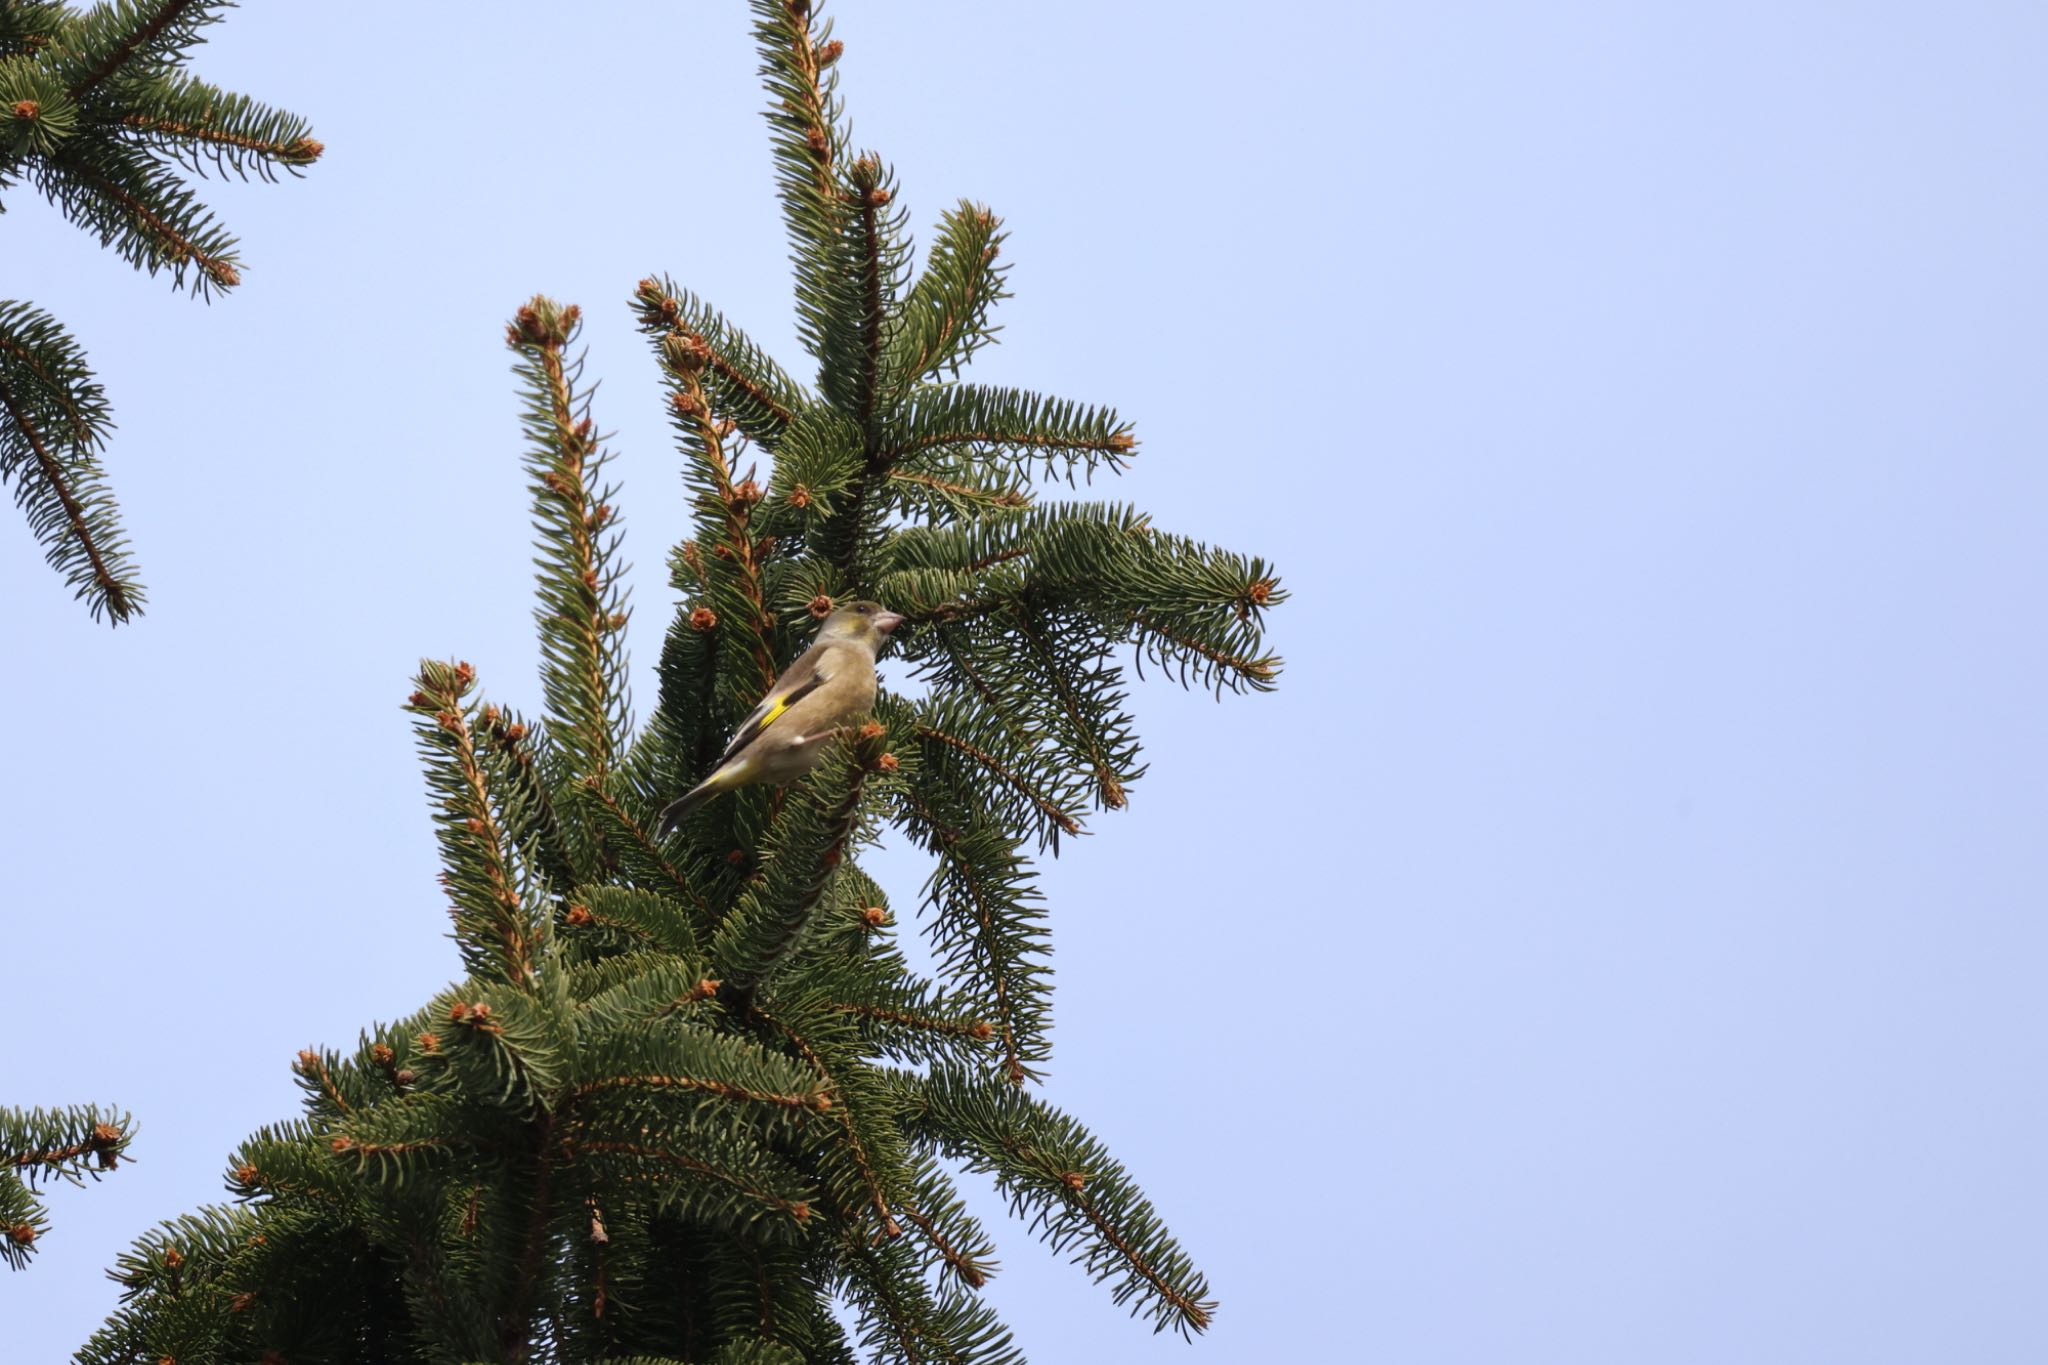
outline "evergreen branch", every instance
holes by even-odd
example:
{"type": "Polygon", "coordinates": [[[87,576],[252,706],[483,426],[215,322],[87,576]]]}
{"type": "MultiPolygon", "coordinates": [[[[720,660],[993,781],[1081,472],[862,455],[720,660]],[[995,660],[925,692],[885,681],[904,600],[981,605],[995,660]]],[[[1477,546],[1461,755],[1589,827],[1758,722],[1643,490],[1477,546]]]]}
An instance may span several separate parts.
{"type": "MultiPolygon", "coordinates": [[[[1028,1063],[1044,1058],[1041,1024],[1047,1008],[1046,969],[1030,960],[1045,950],[1043,925],[1033,876],[1013,843],[989,825],[968,799],[956,799],[946,815],[908,789],[897,794],[900,817],[914,839],[940,860],[926,887],[926,903],[938,912],[932,932],[936,951],[949,974],[968,978],[986,993],[1000,1050],[1002,1075],[1017,1086],[1037,1074],[1028,1063]]],[[[932,797],[939,797],[936,781],[921,784],[932,797]]]]}
{"type": "Polygon", "coordinates": [[[990,490],[944,479],[933,474],[892,467],[888,474],[890,480],[919,486],[933,490],[945,498],[997,511],[1021,509],[1032,504],[1029,495],[1017,489],[990,490]]]}
{"type": "MultiPolygon", "coordinates": [[[[878,1218],[882,1234],[890,1238],[900,1237],[903,1231],[890,1212],[890,1202],[875,1160],[861,1134],[861,1127],[850,1105],[842,1102],[833,1108],[845,1136],[844,1150],[851,1160],[867,1200],[878,1218]]],[[[757,1003],[749,1007],[749,1016],[768,1024],[789,1041],[812,1068],[829,1093],[837,1091],[844,1100],[848,1087],[845,1081],[837,1079],[818,1050],[786,1021],[770,1014],[757,1003]]]]}
{"type": "Polygon", "coordinates": [[[698,958],[697,939],[683,906],[658,893],[634,888],[597,884],[576,889],[563,921],[572,927],[590,924],[621,931],[659,950],[664,961],[698,958]]]}
{"type": "Polygon", "coordinates": [[[1137,774],[1123,770],[1110,754],[1110,745],[1096,716],[1088,713],[1097,709],[1083,701],[1042,621],[1021,614],[1017,621],[1017,630],[1034,658],[1058,708],[1067,721],[1066,734],[1084,750],[1093,773],[1100,802],[1111,810],[1126,806],[1125,784],[1137,774]]]}
{"type": "Polygon", "coordinates": [[[834,742],[834,750],[800,786],[785,807],[754,880],[719,930],[711,951],[720,976],[744,994],[762,983],[797,943],[820,897],[840,866],[853,834],[869,774],[895,759],[886,750],[884,726],[871,723],[834,742]]]}
{"type": "Polygon", "coordinates": [[[654,1090],[680,1090],[711,1095],[719,1098],[744,1100],[804,1112],[824,1112],[833,1106],[829,1096],[816,1092],[779,1093],[751,1089],[713,1078],[682,1075],[646,1073],[604,1077],[582,1084],[573,1092],[578,1098],[619,1088],[654,1090]]]}
{"type": "Polygon", "coordinates": [[[36,1195],[41,1182],[59,1180],[75,1185],[99,1178],[119,1166],[133,1137],[134,1124],[131,1116],[86,1105],[55,1110],[0,1108],[0,1261],[17,1270],[26,1267],[38,1241],[50,1229],[45,1209],[36,1195]]]}
{"type": "Polygon", "coordinates": [[[1098,464],[1118,472],[1128,463],[1136,444],[1129,427],[1111,410],[1011,389],[956,383],[916,387],[892,422],[878,459],[890,465],[934,451],[965,447],[989,457],[1038,462],[1049,475],[1061,464],[1070,480],[1077,466],[1091,477],[1098,464]]]}
{"type": "MultiPolygon", "coordinates": [[[[701,377],[706,354],[688,345],[673,341],[663,343],[664,366],[672,388],[671,405],[690,452],[699,459],[703,476],[698,501],[700,511],[720,524],[720,535],[715,547],[719,558],[732,565],[736,589],[745,607],[744,636],[761,677],[755,695],[771,684],[776,676],[772,633],[776,625],[765,605],[762,564],[767,549],[750,531],[752,511],[762,494],[751,477],[736,485],[721,442],[730,429],[714,421],[701,377]]],[[[709,626],[719,625],[715,612],[709,626]]]]}
{"type": "Polygon", "coordinates": [[[310,137],[298,136],[286,140],[238,134],[227,129],[200,123],[189,123],[158,115],[132,113],[122,117],[120,123],[124,127],[179,143],[197,143],[222,150],[246,152],[295,167],[310,165],[324,153],[324,144],[310,137]]]}
{"type": "Polygon", "coordinates": [[[430,789],[436,796],[437,837],[445,866],[443,881],[450,895],[457,937],[471,971],[494,975],[530,990],[534,982],[542,927],[521,896],[509,846],[495,810],[494,794],[476,747],[465,697],[475,684],[471,665],[423,661],[407,707],[417,715],[417,743],[427,767],[430,789]]]}
{"type": "MultiPolygon", "coordinates": [[[[1194,637],[1176,632],[1154,621],[1147,612],[1133,612],[1132,621],[1140,629],[1202,657],[1257,690],[1271,690],[1278,675],[1280,660],[1275,656],[1245,657],[1206,643],[1194,637]]],[[[1218,687],[1226,685],[1219,678],[1218,687]]]]}
{"type": "Polygon", "coordinates": [[[125,1148],[129,1135],[118,1125],[96,1121],[87,1137],[61,1145],[32,1147],[26,1150],[0,1148],[0,1166],[11,1167],[18,1171],[31,1167],[39,1175],[67,1175],[82,1159],[91,1157],[100,1170],[110,1169],[117,1163],[119,1154],[125,1148]]]}
{"type": "Polygon", "coordinates": [[[31,56],[46,50],[52,43],[54,33],[64,16],[64,6],[56,0],[9,0],[8,4],[0,5],[0,56],[26,55],[31,56]]]}
{"type": "Polygon", "coordinates": [[[96,620],[103,610],[116,625],[139,613],[144,599],[127,557],[112,498],[105,487],[94,449],[99,439],[91,417],[104,421],[103,406],[96,413],[86,405],[97,401],[98,391],[81,367],[60,373],[23,345],[15,326],[46,324],[69,359],[77,353],[46,315],[19,304],[0,303],[0,409],[7,421],[0,429],[0,480],[12,475],[17,479],[16,502],[26,510],[32,531],[46,545],[46,559],[88,603],[96,620]],[[67,439],[45,429],[41,411],[52,406],[70,431],[67,439]],[[24,369],[34,379],[46,379],[33,394],[20,383],[24,369]]]}
{"type": "Polygon", "coordinates": [[[1215,1306],[1205,1281],[1107,1150],[1074,1119],[1015,1088],[978,1082],[959,1072],[940,1068],[917,1087],[928,1105],[920,1129],[971,1169],[993,1174],[1017,1215],[1031,1214],[1033,1223],[1057,1253],[1077,1244],[1084,1248],[1076,1258],[1096,1280],[1120,1276],[1112,1295],[1118,1304],[1134,1298],[1149,1309],[1157,1327],[1201,1332],[1209,1325],[1215,1306]]]}
{"type": "Polygon", "coordinates": [[[984,207],[963,201],[943,216],[926,267],[890,321],[884,366],[891,389],[903,390],[941,369],[959,370],[980,346],[994,338],[985,320],[990,307],[1003,296],[1003,270],[995,265],[1003,238],[998,220],[984,207]]]}
{"type": "Polygon", "coordinates": [[[587,1040],[576,1060],[578,1073],[570,1092],[575,1099],[620,1090],[657,1095],[668,1092],[750,1102],[801,1113],[825,1113],[833,1107],[832,1097],[808,1082],[804,1070],[785,1056],[739,1036],[709,1030],[668,1018],[620,1024],[587,1040]]]}
{"type": "Polygon", "coordinates": [[[701,299],[664,278],[647,277],[640,282],[634,301],[643,331],[659,340],[672,335],[694,351],[701,351],[709,377],[706,388],[715,410],[734,419],[740,430],[756,441],[773,444],[809,402],[799,387],[758,346],[701,299]]]}
{"type": "Polygon", "coordinates": [[[165,151],[178,162],[203,175],[208,161],[218,170],[246,176],[252,168],[266,179],[274,178],[271,168],[280,165],[295,174],[321,157],[324,146],[311,137],[305,119],[270,108],[244,95],[232,93],[176,70],[146,81],[125,83],[122,92],[124,110],[109,126],[126,140],[165,151]]]}
{"type": "Polygon", "coordinates": [[[1058,804],[996,758],[963,739],[928,725],[919,725],[915,733],[961,752],[1021,795],[1047,819],[1068,835],[1078,835],[1083,831],[1080,823],[1058,804]]]}
{"type": "Polygon", "coordinates": [[[879,184],[880,163],[865,156],[855,163],[851,178],[858,225],[858,249],[857,264],[862,312],[860,329],[861,364],[856,383],[858,423],[864,434],[872,431],[879,392],[884,381],[882,376],[884,311],[884,249],[878,216],[891,197],[890,191],[879,184]]]}
{"type": "Polygon", "coordinates": [[[309,1098],[324,1101],[332,1117],[345,1120],[352,1112],[352,1107],[335,1082],[329,1060],[316,1050],[306,1048],[297,1055],[293,1070],[309,1093],[309,1098]]]}
{"type": "Polygon", "coordinates": [[[923,1281],[912,1252],[899,1242],[870,1247],[849,1242],[841,1248],[847,1292],[862,1317],[862,1343],[874,1359],[896,1365],[967,1365],[1024,1365],[1024,1358],[987,1304],[949,1285],[936,1297],[923,1281]]]}
{"type": "Polygon", "coordinates": [[[806,1223],[812,1216],[809,1201],[787,1199],[771,1190],[760,1187],[737,1174],[669,1147],[627,1142],[586,1140],[569,1143],[566,1149],[570,1155],[621,1155],[641,1161],[657,1162],[693,1173],[724,1184],[758,1202],[782,1213],[798,1224],[806,1223]]]}
{"type": "Polygon", "coordinates": [[[977,1018],[947,1019],[869,1003],[833,1002],[831,1008],[837,1011],[941,1035],[969,1038],[978,1041],[988,1041],[993,1035],[993,1027],[988,1021],[977,1018]]]}
{"type": "Polygon", "coordinates": [[[482,708],[479,729],[488,743],[481,752],[489,759],[487,777],[492,783],[513,793],[514,799],[506,804],[527,814],[524,824],[506,831],[513,846],[531,846],[547,879],[558,895],[580,880],[579,860],[570,849],[548,785],[541,777],[540,735],[536,734],[516,714],[488,704],[482,708]]]}
{"type": "Polygon", "coordinates": [[[970,1287],[978,1289],[986,1286],[990,1267],[980,1259],[955,1247],[932,1219],[907,1203],[903,1208],[904,1213],[940,1254],[944,1263],[970,1287]]]}
{"type": "Polygon", "coordinates": [[[701,911],[710,914],[710,906],[704,896],[685,874],[671,862],[641,822],[633,816],[604,788],[586,782],[580,789],[580,796],[600,814],[602,824],[612,836],[606,843],[631,864],[631,870],[644,879],[664,883],[701,911]]]}
{"type": "Polygon", "coordinates": [[[104,245],[126,236],[123,252],[132,263],[153,273],[167,262],[172,268],[174,282],[183,285],[187,263],[200,267],[194,290],[204,295],[210,287],[228,289],[242,282],[230,238],[214,229],[211,216],[198,206],[187,190],[165,190],[151,182],[138,165],[117,163],[104,153],[91,165],[68,160],[45,160],[35,170],[38,186],[70,217],[98,234],[104,245]],[[126,184],[109,172],[118,171],[126,184]]]}
{"type": "Polygon", "coordinates": [[[154,6],[138,5],[129,0],[119,0],[112,5],[103,5],[93,18],[103,18],[113,34],[91,34],[91,38],[114,39],[94,58],[86,48],[79,55],[91,58],[83,71],[72,78],[69,91],[74,99],[82,98],[143,54],[159,60],[192,44],[199,30],[219,17],[209,12],[227,7],[221,0],[161,0],[154,6]]]}
{"type": "Polygon", "coordinates": [[[542,643],[544,691],[548,701],[551,738],[564,750],[572,776],[601,783],[613,766],[630,723],[624,692],[625,662],[617,640],[629,617],[615,553],[618,542],[610,499],[616,490],[596,486],[608,457],[600,447],[587,396],[579,398],[574,387],[582,362],[564,360],[580,326],[580,309],[537,296],[521,309],[507,329],[507,345],[519,354],[526,391],[525,427],[539,560],[537,619],[542,643]]]}

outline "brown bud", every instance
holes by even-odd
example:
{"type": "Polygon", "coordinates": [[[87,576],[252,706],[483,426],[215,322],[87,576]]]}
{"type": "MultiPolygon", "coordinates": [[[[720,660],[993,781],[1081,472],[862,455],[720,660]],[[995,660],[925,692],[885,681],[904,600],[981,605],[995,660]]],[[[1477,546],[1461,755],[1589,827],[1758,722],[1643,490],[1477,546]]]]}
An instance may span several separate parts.
{"type": "Polygon", "coordinates": [[[833,1102],[829,1096],[821,1093],[813,1098],[810,1103],[812,1108],[819,1112],[829,1111],[833,1106],[833,1102]]]}
{"type": "Polygon", "coordinates": [[[470,833],[480,836],[486,832],[486,826],[483,820],[476,818],[471,818],[465,821],[465,827],[470,833]]]}
{"type": "Polygon", "coordinates": [[[693,610],[688,618],[691,628],[698,631],[709,631],[716,628],[718,621],[717,613],[707,607],[698,607],[693,610]]]}
{"type": "Polygon", "coordinates": [[[400,1069],[394,1073],[393,1078],[394,1083],[401,1088],[413,1085],[417,1079],[417,1073],[410,1069],[400,1069]]]}
{"type": "Polygon", "coordinates": [[[883,772],[894,772],[900,767],[900,761],[894,753],[883,753],[876,761],[876,769],[883,772]]]}
{"type": "Polygon", "coordinates": [[[980,1041],[987,1041],[994,1035],[993,1025],[985,1020],[976,1020],[970,1030],[971,1036],[980,1041]]]}
{"type": "Polygon", "coordinates": [[[817,49],[816,58],[817,64],[821,69],[834,63],[843,55],[844,43],[839,40],[833,40],[817,49]]]}
{"type": "Polygon", "coordinates": [[[829,616],[833,610],[833,599],[826,595],[820,594],[811,599],[808,605],[808,611],[813,617],[821,620],[829,616]]]}
{"type": "Polygon", "coordinates": [[[11,1240],[20,1245],[28,1245],[34,1242],[38,1234],[36,1229],[32,1225],[25,1223],[20,1223],[10,1227],[7,1232],[11,1240]]]}
{"type": "Polygon", "coordinates": [[[716,979],[704,978],[699,981],[695,988],[695,995],[699,998],[708,998],[715,996],[722,983],[716,979]]]}
{"type": "Polygon", "coordinates": [[[417,1041],[420,1051],[431,1054],[439,1052],[440,1040],[437,1034],[430,1032],[426,1032],[418,1036],[417,1041]]]}
{"type": "Polygon", "coordinates": [[[879,186],[866,192],[864,199],[865,204],[872,208],[878,208],[886,205],[891,201],[892,195],[888,188],[879,186]]]}
{"type": "Polygon", "coordinates": [[[790,1211],[793,1217],[800,1222],[808,1220],[811,1215],[811,1211],[807,1201],[796,1201],[790,1207],[790,1211]]]}
{"type": "Polygon", "coordinates": [[[761,501],[762,491],[755,479],[749,478],[744,480],[732,489],[731,500],[737,506],[750,506],[761,501]]]}
{"type": "Polygon", "coordinates": [[[1122,453],[1127,453],[1133,450],[1136,444],[1134,436],[1128,432],[1119,432],[1112,435],[1108,441],[1108,446],[1113,452],[1122,453]]]}
{"type": "Polygon", "coordinates": [[[1246,590],[1246,597],[1252,605],[1263,607],[1269,603],[1275,584],[1272,580],[1263,578],[1253,582],[1246,590]]]}
{"type": "Polygon", "coordinates": [[[1082,1172],[1070,1171],[1062,1174],[1061,1179],[1069,1188],[1077,1192],[1082,1190],[1085,1184],[1086,1178],[1082,1172]]]}
{"type": "Polygon", "coordinates": [[[28,99],[21,99],[13,105],[13,113],[16,118],[30,121],[38,119],[41,111],[38,102],[28,99]]]}
{"type": "Polygon", "coordinates": [[[506,728],[505,734],[507,739],[515,742],[525,737],[528,728],[522,723],[516,722],[506,728]]]}
{"type": "Polygon", "coordinates": [[[300,1051],[297,1055],[297,1064],[300,1069],[311,1070],[318,1067],[320,1058],[314,1051],[309,1049],[300,1051]]]}
{"type": "Polygon", "coordinates": [[[694,418],[704,413],[704,406],[700,400],[686,389],[673,394],[670,400],[672,408],[681,416],[694,418]]]}
{"type": "Polygon", "coordinates": [[[813,153],[821,160],[828,158],[830,153],[830,143],[822,129],[813,126],[807,130],[806,141],[813,153]]]}
{"type": "Polygon", "coordinates": [[[234,1295],[230,1301],[230,1312],[235,1313],[241,1313],[247,1311],[255,1302],[257,1295],[251,1290],[234,1295]]]}
{"type": "Polygon", "coordinates": [[[390,1066],[395,1060],[395,1052],[387,1045],[381,1043],[373,1046],[371,1050],[371,1059],[380,1066],[390,1066]]]}
{"type": "Polygon", "coordinates": [[[428,699],[425,693],[420,691],[413,691],[407,699],[407,705],[414,707],[423,707],[427,705],[428,699]]]}
{"type": "Polygon", "coordinates": [[[467,1018],[471,1010],[467,1003],[460,1001],[454,1001],[448,1009],[448,1017],[451,1022],[462,1022],[467,1018]]]}
{"type": "Polygon", "coordinates": [[[789,495],[788,500],[791,505],[800,509],[808,506],[813,498],[806,485],[798,484],[789,495]]]}
{"type": "Polygon", "coordinates": [[[565,923],[572,926],[578,926],[590,923],[593,919],[592,913],[586,906],[579,904],[570,906],[564,916],[565,923]]]}
{"type": "Polygon", "coordinates": [[[872,928],[878,928],[887,924],[888,918],[886,908],[879,906],[867,906],[860,911],[860,917],[865,924],[872,928]]]}
{"type": "Polygon", "coordinates": [[[337,1136],[331,1140],[330,1147],[332,1152],[338,1155],[347,1153],[354,1148],[354,1140],[346,1136],[337,1136]]]}
{"type": "Polygon", "coordinates": [[[745,850],[736,848],[726,854],[726,861],[730,864],[737,866],[745,861],[747,856],[745,850]]]}
{"type": "Polygon", "coordinates": [[[473,665],[465,661],[458,661],[455,670],[457,678],[461,686],[466,688],[474,682],[476,675],[473,665]]]}
{"type": "Polygon", "coordinates": [[[181,1267],[185,1259],[179,1250],[174,1246],[166,1249],[163,1257],[164,1263],[168,1268],[175,1269],[181,1267]]]}
{"type": "Polygon", "coordinates": [[[661,345],[663,358],[671,368],[685,372],[695,372],[702,369],[711,357],[711,351],[707,343],[697,335],[682,333],[671,333],[663,338],[661,345]]]}
{"type": "Polygon", "coordinates": [[[861,725],[856,732],[858,738],[865,740],[879,737],[886,732],[885,727],[878,722],[870,720],[861,725]]]}
{"type": "Polygon", "coordinates": [[[650,277],[645,277],[638,283],[636,292],[641,296],[656,297],[660,296],[660,287],[657,281],[650,277]]]}

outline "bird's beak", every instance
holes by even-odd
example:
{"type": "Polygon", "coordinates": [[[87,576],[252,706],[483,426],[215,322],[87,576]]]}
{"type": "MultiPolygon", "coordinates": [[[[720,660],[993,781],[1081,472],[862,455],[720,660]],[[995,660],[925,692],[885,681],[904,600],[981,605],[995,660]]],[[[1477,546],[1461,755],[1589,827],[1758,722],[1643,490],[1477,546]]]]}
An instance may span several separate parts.
{"type": "Polygon", "coordinates": [[[876,614],[873,618],[873,623],[877,629],[886,634],[891,632],[905,620],[904,616],[898,613],[883,611],[876,614]]]}

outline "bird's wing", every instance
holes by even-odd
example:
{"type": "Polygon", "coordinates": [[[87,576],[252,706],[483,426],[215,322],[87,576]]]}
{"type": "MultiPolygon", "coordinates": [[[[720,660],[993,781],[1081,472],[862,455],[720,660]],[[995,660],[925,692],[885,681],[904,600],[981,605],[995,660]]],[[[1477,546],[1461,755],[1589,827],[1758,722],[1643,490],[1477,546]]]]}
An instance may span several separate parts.
{"type": "Polygon", "coordinates": [[[719,761],[721,766],[745,749],[796,703],[829,681],[830,674],[826,661],[827,651],[814,647],[802,656],[775,682],[759,704],[741,723],[719,761]]]}

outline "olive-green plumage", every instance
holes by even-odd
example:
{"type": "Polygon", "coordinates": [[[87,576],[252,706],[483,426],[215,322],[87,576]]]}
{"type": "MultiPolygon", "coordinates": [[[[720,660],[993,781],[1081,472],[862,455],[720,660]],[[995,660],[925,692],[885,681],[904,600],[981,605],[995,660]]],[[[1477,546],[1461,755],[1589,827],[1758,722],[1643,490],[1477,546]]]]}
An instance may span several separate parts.
{"type": "Polygon", "coordinates": [[[875,661],[889,634],[904,618],[872,602],[856,601],[837,608],[826,620],[812,646],[777,679],[754,710],[741,723],[712,773],[660,813],[662,832],[672,832],[693,809],[721,792],[757,783],[787,784],[811,769],[823,755],[827,742],[843,724],[871,710],[876,696],[875,661]]]}

